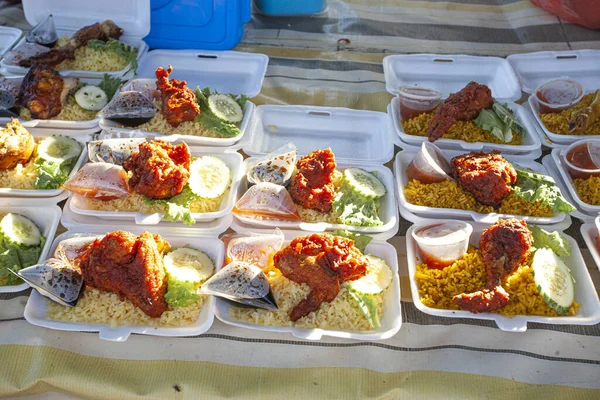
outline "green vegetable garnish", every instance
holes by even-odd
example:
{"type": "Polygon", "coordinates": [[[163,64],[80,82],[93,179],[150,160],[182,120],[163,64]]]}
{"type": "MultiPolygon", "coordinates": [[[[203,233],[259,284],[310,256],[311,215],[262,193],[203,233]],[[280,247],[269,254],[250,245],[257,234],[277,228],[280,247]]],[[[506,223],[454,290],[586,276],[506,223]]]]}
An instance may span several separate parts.
{"type": "Polygon", "coordinates": [[[4,235],[0,234],[0,280],[6,279],[6,285],[13,285],[21,283],[20,279],[7,270],[17,271],[35,264],[37,263],[46,240],[45,237],[41,236],[40,244],[36,246],[32,246],[18,245],[10,240],[4,235]]]}
{"type": "Polygon", "coordinates": [[[368,322],[373,329],[377,329],[381,326],[378,311],[378,306],[376,301],[374,297],[369,295],[362,294],[350,289],[348,292],[352,299],[354,299],[368,322]]]}
{"type": "Polygon", "coordinates": [[[372,237],[370,236],[357,233],[346,230],[339,229],[332,232],[333,235],[343,237],[354,240],[355,244],[355,247],[359,249],[363,253],[364,253],[368,244],[372,241],[372,237]]]}
{"type": "Polygon", "coordinates": [[[384,224],[379,217],[380,199],[369,199],[355,192],[352,188],[343,183],[336,194],[333,204],[333,208],[339,216],[339,220],[342,224],[354,226],[380,226],[384,224]]]}
{"type": "Polygon", "coordinates": [[[125,74],[132,70],[135,75],[138,65],[137,61],[138,49],[121,41],[110,38],[106,41],[96,39],[92,39],[87,42],[87,46],[93,49],[104,51],[113,52],[126,60],[130,68],[125,74]]]}
{"type": "MultiPolygon", "coordinates": [[[[242,133],[236,124],[226,122],[216,116],[210,108],[208,98],[212,95],[218,94],[218,91],[211,91],[211,89],[207,87],[203,89],[197,87],[195,91],[198,103],[201,110],[200,114],[196,117],[195,121],[201,124],[206,128],[219,134],[224,137],[234,137],[242,133]]],[[[235,96],[237,95],[228,94],[229,97],[236,101],[243,110],[248,100],[248,96],[244,95],[235,96]]]]}
{"type": "Polygon", "coordinates": [[[122,83],[126,82],[116,77],[112,77],[108,74],[104,74],[102,81],[97,85],[100,88],[105,92],[109,100],[112,99],[122,83]]]}
{"type": "Polygon", "coordinates": [[[533,203],[533,202],[540,201],[542,205],[552,207],[553,213],[568,212],[574,211],[575,207],[566,200],[562,195],[559,189],[551,177],[518,169],[516,169],[517,173],[517,181],[512,190],[515,195],[533,203]]]}
{"type": "Polygon", "coordinates": [[[505,143],[507,143],[511,141],[513,137],[512,131],[509,126],[502,121],[494,111],[487,109],[483,109],[478,116],[474,121],[477,126],[489,132],[496,137],[505,143]]]}
{"type": "Polygon", "coordinates": [[[196,292],[195,283],[188,281],[181,281],[169,276],[168,279],[168,290],[164,297],[165,301],[170,305],[177,307],[185,307],[194,302],[200,299],[200,297],[196,292]]]}
{"type": "Polygon", "coordinates": [[[527,225],[532,234],[534,240],[533,247],[540,249],[547,248],[553,250],[559,257],[570,257],[571,245],[566,238],[557,231],[551,232],[546,231],[534,225],[527,225]]]}
{"type": "Polygon", "coordinates": [[[170,198],[157,200],[144,197],[146,204],[162,204],[168,207],[164,215],[165,219],[173,222],[182,221],[187,225],[194,225],[195,221],[191,215],[190,206],[193,201],[200,198],[192,192],[187,184],[182,191],[182,192],[170,198]]]}

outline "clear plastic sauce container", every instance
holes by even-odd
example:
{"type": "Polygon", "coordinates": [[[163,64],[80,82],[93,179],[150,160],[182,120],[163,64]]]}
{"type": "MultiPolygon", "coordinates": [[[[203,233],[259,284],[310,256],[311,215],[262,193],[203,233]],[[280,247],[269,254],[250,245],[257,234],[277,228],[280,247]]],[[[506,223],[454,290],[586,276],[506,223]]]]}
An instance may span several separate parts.
{"type": "Polygon", "coordinates": [[[451,170],[450,165],[439,148],[430,142],[423,142],[420,150],[409,165],[406,172],[409,179],[414,179],[426,184],[441,182],[447,180],[452,180],[451,175],[451,170]]]}
{"type": "Polygon", "coordinates": [[[600,140],[582,140],[574,143],[567,148],[565,158],[565,163],[572,178],[579,178],[586,179],[593,176],[600,176],[600,140]]]}
{"type": "Polygon", "coordinates": [[[448,222],[428,225],[419,227],[412,231],[412,236],[418,247],[424,262],[428,265],[429,268],[442,269],[452,264],[463,256],[467,252],[470,236],[473,229],[471,225],[465,222],[459,221],[448,222]]]}
{"type": "Polygon", "coordinates": [[[560,78],[550,80],[539,85],[535,91],[536,98],[539,104],[539,113],[556,113],[571,108],[580,101],[584,94],[583,87],[577,82],[571,79],[560,78]]]}
{"type": "Polygon", "coordinates": [[[402,120],[407,120],[415,117],[421,114],[432,112],[440,102],[442,97],[442,93],[431,89],[404,86],[399,88],[400,112],[402,120]]]}

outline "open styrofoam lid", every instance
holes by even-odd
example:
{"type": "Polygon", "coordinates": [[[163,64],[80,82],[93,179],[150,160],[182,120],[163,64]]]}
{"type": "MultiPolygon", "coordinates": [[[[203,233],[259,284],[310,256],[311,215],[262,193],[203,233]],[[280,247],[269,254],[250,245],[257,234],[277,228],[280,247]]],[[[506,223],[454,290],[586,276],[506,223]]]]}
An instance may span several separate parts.
{"type": "Polygon", "coordinates": [[[13,46],[22,35],[22,31],[16,28],[0,26],[0,57],[13,46]]]}
{"type": "Polygon", "coordinates": [[[155,78],[155,70],[159,67],[167,68],[169,64],[173,66],[172,78],[186,81],[188,86],[193,89],[197,86],[204,88],[208,86],[220,93],[245,94],[251,97],[258,95],[261,89],[268,63],[268,57],[263,54],[248,53],[232,51],[176,50],[154,50],[148,52],[140,61],[137,71],[137,78],[155,78]]]}
{"type": "Polygon", "coordinates": [[[521,89],[517,78],[509,63],[504,58],[457,55],[418,54],[414,55],[397,55],[384,57],[383,64],[387,91],[397,96],[400,86],[412,86],[433,89],[442,93],[444,97],[457,92],[463,88],[471,81],[486,85],[491,89],[493,97],[500,101],[517,101],[521,96],[521,89]]]}
{"type": "Polygon", "coordinates": [[[539,84],[554,78],[563,78],[567,77],[577,81],[583,86],[585,91],[592,91],[600,89],[600,50],[580,50],[576,51],[549,51],[519,54],[512,55],[506,58],[516,73],[524,92],[532,93],[539,84]]]}
{"type": "Polygon", "coordinates": [[[329,107],[305,106],[277,106],[266,105],[258,106],[247,133],[248,137],[244,142],[243,149],[248,155],[258,156],[267,154],[292,141],[296,146],[300,155],[305,155],[315,150],[330,147],[338,160],[350,162],[360,161],[380,164],[384,164],[392,159],[394,152],[394,145],[391,138],[391,129],[387,114],[378,112],[329,107]]]}
{"type": "Polygon", "coordinates": [[[86,26],[109,19],[113,21],[124,30],[124,36],[141,39],[150,32],[150,2],[146,0],[104,0],[98,1],[84,0],[23,0],[23,7],[25,18],[34,27],[50,14],[53,15],[55,25],[58,31],[76,31],[86,26]]]}

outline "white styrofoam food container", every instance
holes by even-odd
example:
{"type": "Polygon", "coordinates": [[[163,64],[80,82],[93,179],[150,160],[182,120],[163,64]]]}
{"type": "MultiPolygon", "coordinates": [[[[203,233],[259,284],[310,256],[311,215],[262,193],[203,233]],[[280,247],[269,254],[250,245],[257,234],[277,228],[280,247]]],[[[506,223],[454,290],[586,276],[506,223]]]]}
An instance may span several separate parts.
{"type": "MultiPolygon", "coordinates": [[[[49,15],[53,15],[55,25],[59,36],[67,34],[70,38],[75,32],[84,27],[99,22],[110,19],[123,29],[124,33],[120,40],[138,48],[138,62],[148,50],[147,44],[141,39],[150,32],[150,3],[146,0],[104,0],[100,2],[73,0],[23,0],[23,10],[28,23],[34,27],[49,15]]],[[[104,74],[120,77],[125,75],[130,69],[129,65],[120,71],[104,72],[99,72],[76,70],[68,70],[60,72],[66,76],[72,76],[83,77],[97,80],[101,80],[104,74]]],[[[29,69],[10,64],[10,58],[5,56],[0,63],[0,72],[5,75],[25,75],[29,69]]],[[[24,36],[15,48],[26,42],[24,36]]]]}
{"type": "MultiPolygon", "coordinates": [[[[448,218],[465,219],[483,223],[493,223],[500,219],[514,217],[513,215],[491,213],[487,214],[479,213],[474,211],[448,208],[437,208],[415,205],[409,202],[404,193],[405,188],[409,181],[406,172],[408,167],[416,155],[416,152],[402,151],[397,154],[394,164],[394,170],[398,191],[399,208],[404,208],[413,213],[428,218],[448,218]]],[[[529,160],[523,157],[517,157],[513,158],[509,155],[503,155],[507,160],[525,168],[529,168],[536,172],[549,175],[544,166],[534,161],[529,160]]],[[[565,220],[566,214],[562,212],[549,217],[516,216],[517,218],[522,219],[535,224],[554,224],[565,220]]],[[[445,151],[444,154],[449,158],[466,153],[462,152],[451,152],[445,151]]]]}
{"type": "Polygon", "coordinates": [[[369,111],[354,110],[343,108],[303,106],[276,106],[266,105],[257,107],[249,129],[247,141],[245,141],[243,149],[246,154],[256,156],[267,154],[290,142],[294,142],[298,149],[299,155],[305,155],[316,149],[324,149],[330,147],[334,153],[337,161],[344,162],[365,162],[377,164],[384,164],[392,159],[394,152],[391,129],[385,113],[369,111]]]}
{"type": "MultiPolygon", "coordinates": [[[[469,151],[484,151],[499,150],[504,153],[521,154],[527,153],[531,155],[535,158],[541,155],[541,143],[529,116],[522,106],[514,103],[508,103],[509,108],[515,113],[515,117],[525,127],[527,134],[523,136],[521,145],[498,144],[493,143],[477,142],[471,143],[461,140],[441,138],[436,140],[434,144],[443,149],[450,149],[454,150],[461,149],[469,151]]],[[[421,136],[411,135],[404,132],[401,122],[399,98],[397,95],[388,106],[388,113],[391,119],[391,122],[397,134],[402,142],[412,146],[417,146],[429,139],[425,136],[421,136]]]]}
{"type": "Polygon", "coordinates": [[[518,100],[521,96],[521,91],[517,77],[509,63],[504,58],[460,55],[417,54],[413,55],[396,55],[388,56],[383,59],[383,65],[387,91],[397,96],[400,86],[412,86],[437,90],[443,94],[443,98],[447,98],[451,94],[459,91],[472,81],[488,86],[491,90],[493,97],[501,102],[510,102],[518,100]]]}
{"type": "MultiPolygon", "coordinates": [[[[394,177],[392,173],[387,167],[373,164],[347,163],[338,163],[337,169],[341,171],[350,167],[358,167],[366,170],[369,172],[376,172],[379,178],[386,188],[387,192],[380,200],[381,204],[380,217],[383,222],[383,226],[373,227],[360,227],[340,224],[322,223],[301,223],[289,221],[265,220],[257,220],[241,215],[235,215],[234,220],[241,223],[241,227],[237,222],[233,227],[234,231],[238,226],[243,231],[244,227],[275,228],[290,230],[297,230],[319,232],[343,229],[370,235],[377,234],[379,240],[386,240],[392,237],[397,233],[399,222],[398,209],[396,205],[394,177]]],[[[259,160],[256,158],[250,158],[244,161],[243,175],[239,186],[237,200],[248,190],[249,186],[246,176],[247,171],[259,160]]]]}
{"type": "MultiPolygon", "coordinates": [[[[61,188],[49,190],[39,190],[35,189],[31,190],[6,188],[0,188],[0,197],[17,197],[40,198],[47,198],[54,201],[56,198],[65,192],[65,190],[61,188]]],[[[68,135],[68,136],[76,140],[82,147],[82,151],[77,161],[69,174],[69,177],[73,176],[80,168],[84,163],[87,158],[87,147],[86,143],[89,137],[87,133],[74,132],[68,135]]],[[[43,129],[28,129],[34,138],[43,138],[54,135],[52,134],[54,133],[43,129]]],[[[55,202],[62,200],[62,196],[61,198],[55,202]]]]}
{"type": "Polygon", "coordinates": [[[588,214],[596,214],[600,212],[600,205],[591,205],[585,202],[580,198],[574,185],[573,180],[570,175],[564,162],[564,160],[566,149],[556,148],[558,149],[553,149],[551,154],[554,164],[567,188],[571,198],[575,201],[577,208],[588,214]]]}
{"type": "Polygon", "coordinates": [[[12,27],[0,26],[0,57],[2,57],[7,51],[13,47],[13,46],[22,35],[22,30],[12,27]]]}
{"type": "MultiPolygon", "coordinates": [[[[28,121],[20,120],[23,126],[26,127],[47,128],[73,130],[85,130],[97,128],[99,124],[100,119],[98,116],[92,120],[82,121],[72,121],[49,119],[44,120],[42,119],[33,119],[28,121]]],[[[20,86],[24,77],[20,76],[14,76],[10,77],[0,78],[14,84],[20,86]]],[[[0,118],[0,124],[5,124],[10,122],[10,118],[0,118]]],[[[90,79],[82,79],[83,82],[91,84],[93,83],[90,79]]]]}
{"type": "MultiPolygon", "coordinates": [[[[267,326],[241,322],[230,317],[229,311],[233,307],[232,303],[216,298],[215,315],[221,321],[229,325],[262,331],[273,332],[289,333],[298,338],[310,340],[320,340],[324,336],[367,341],[388,339],[396,334],[401,327],[402,319],[400,300],[400,288],[398,270],[398,256],[395,248],[390,243],[373,241],[367,246],[365,254],[371,254],[377,257],[384,259],[392,271],[393,279],[389,287],[384,293],[383,312],[380,317],[382,326],[376,330],[362,332],[344,331],[339,331],[317,328],[313,329],[299,328],[291,326],[267,326]]],[[[310,234],[306,232],[292,231],[285,231],[286,246],[295,237],[310,234]]]]}
{"type": "Polygon", "coordinates": [[[600,216],[597,216],[594,221],[594,223],[588,223],[582,224],[581,229],[581,233],[584,240],[596,265],[596,267],[600,269],[600,252],[598,239],[600,226],[600,216]]]}
{"type": "MultiPolygon", "coordinates": [[[[32,220],[38,227],[46,240],[41,252],[38,262],[41,262],[46,259],[48,254],[61,217],[61,209],[55,205],[45,205],[38,203],[25,200],[21,201],[19,205],[15,205],[3,198],[0,202],[0,220],[5,214],[14,213],[22,215],[32,220]]],[[[4,293],[19,292],[28,288],[29,286],[26,282],[18,285],[4,286],[0,286],[0,293],[4,293]]]]}
{"type": "MultiPolygon", "coordinates": [[[[594,325],[600,322],[600,302],[593,283],[579,249],[577,242],[569,236],[563,234],[571,245],[571,255],[564,261],[569,266],[575,282],[575,300],[581,307],[575,316],[550,317],[529,315],[506,316],[493,313],[482,313],[476,314],[463,310],[454,310],[438,309],[425,306],[421,301],[415,276],[416,266],[422,260],[416,243],[412,237],[412,233],[415,229],[419,229],[422,225],[413,225],[407,232],[406,236],[407,244],[407,255],[409,275],[413,302],[420,311],[430,315],[451,318],[461,318],[493,320],[501,331],[522,332],[526,331],[528,322],[562,325],[594,325]]],[[[469,244],[479,248],[479,239],[482,233],[489,225],[472,223],[473,229],[469,244]]]]}
{"type": "MultiPolygon", "coordinates": [[[[131,333],[170,337],[199,335],[207,331],[212,325],[214,318],[214,296],[206,296],[200,315],[196,322],[190,325],[181,327],[163,327],[127,325],[114,327],[104,324],[82,323],[56,321],[48,319],[46,315],[48,305],[50,300],[33,290],[25,308],[24,317],[31,324],[52,329],[68,331],[93,332],[98,332],[101,339],[112,341],[125,341],[131,333]]],[[[165,229],[153,228],[151,232],[162,236],[174,247],[189,245],[206,253],[215,263],[216,269],[220,268],[224,258],[224,247],[223,242],[216,238],[199,236],[193,229],[184,230],[178,229],[165,229]]],[[[68,231],[56,237],[51,247],[50,254],[54,252],[57,246],[62,240],[77,236],[101,236],[110,231],[99,227],[89,227],[85,229],[80,229],[76,232],[68,231]]],[[[135,234],[141,234],[145,229],[138,227],[127,227],[127,230],[135,234]]]]}
{"type": "MultiPolygon", "coordinates": [[[[233,208],[242,172],[243,157],[237,152],[232,153],[226,152],[216,153],[206,149],[196,149],[192,147],[190,150],[192,157],[211,156],[217,157],[227,164],[230,170],[231,176],[231,184],[227,194],[222,200],[219,210],[214,212],[200,213],[192,213],[192,217],[198,222],[208,222],[225,216],[230,213],[233,208]]],[[[95,217],[103,219],[121,221],[125,220],[134,221],[139,225],[155,225],[163,221],[163,213],[147,214],[139,212],[106,211],[94,210],[86,208],[84,199],[77,195],[73,195],[69,204],[71,212],[82,216],[95,217]]]]}
{"type": "MultiPolygon", "coordinates": [[[[263,54],[257,54],[229,51],[225,51],[161,50],[154,50],[147,53],[141,61],[138,70],[137,77],[144,80],[151,87],[155,87],[155,70],[159,67],[167,68],[169,64],[173,66],[173,71],[170,77],[186,81],[189,88],[193,90],[198,86],[202,88],[208,87],[221,93],[244,94],[252,98],[259,94],[262,86],[268,63],[268,57],[263,54]]],[[[180,134],[164,135],[159,132],[147,132],[148,134],[161,135],[163,140],[179,142],[184,141],[191,145],[214,146],[232,146],[243,138],[255,108],[253,103],[247,102],[244,110],[244,116],[240,126],[241,133],[237,137],[227,138],[214,138],[180,134]]],[[[133,128],[123,128],[113,121],[101,118],[100,125],[103,129],[107,129],[117,132],[129,131],[133,128]]],[[[120,90],[127,90],[126,86],[120,90]]]]}

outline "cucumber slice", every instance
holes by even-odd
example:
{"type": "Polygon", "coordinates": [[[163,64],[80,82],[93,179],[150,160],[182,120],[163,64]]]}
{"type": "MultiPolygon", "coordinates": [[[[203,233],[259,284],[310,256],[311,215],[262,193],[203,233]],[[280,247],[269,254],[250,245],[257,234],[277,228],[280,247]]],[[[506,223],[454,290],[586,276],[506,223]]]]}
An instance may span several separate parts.
{"type": "Polygon", "coordinates": [[[375,199],[383,197],[387,192],[385,187],[379,179],[373,174],[359,168],[347,168],[343,174],[343,181],[348,184],[351,189],[361,195],[368,198],[375,199]]]}
{"type": "Polygon", "coordinates": [[[230,123],[238,123],[242,121],[243,117],[243,112],[241,107],[234,99],[227,95],[221,94],[215,94],[208,97],[208,101],[209,107],[215,116],[224,121],[230,123]]]}
{"type": "MultiPolygon", "coordinates": [[[[496,114],[510,129],[515,131],[521,135],[525,135],[526,131],[522,124],[515,118],[510,110],[506,107],[495,101],[492,106],[493,110],[496,114]]],[[[505,142],[509,142],[512,138],[512,132],[509,139],[505,136],[505,142]]]]}
{"type": "Polygon", "coordinates": [[[164,256],[164,262],[165,270],[170,277],[183,282],[187,281],[193,283],[197,287],[209,278],[215,272],[215,264],[209,256],[203,252],[191,248],[183,247],[173,250],[164,256]]]}
{"type": "Polygon", "coordinates": [[[378,305],[376,301],[372,296],[356,292],[350,288],[348,292],[350,297],[355,301],[363,314],[365,318],[370,325],[372,329],[378,329],[381,325],[378,310],[378,305]]]}
{"type": "Polygon", "coordinates": [[[41,233],[38,227],[30,219],[17,214],[9,213],[4,216],[0,222],[0,236],[3,236],[11,242],[18,246],[22,245],[27,246],[39,246],[41,242],[41,233]]]}
{"type": "Polygon", "coordinates": [[[190,166],[190,178],[188,183],[192,192],[201,197],[209,199],[216,198],[222,195],[228,188],[230,184],[231,178],[229,167],[219,158],[211,156],[205,156],[197,159],[190,166]]]}
{"type": "Polygon", "coordinates": [[[366,275],[359,279],[349,282],[349,288],[358,293],[368,295],[375,295],[381,293],[387,289],[392,281],[393,277],[391,269],[383,259],[370,255],[365,255],[369,262],[369,267],[366,275]]]}
{"type": "Polygon", "coordinates": [[[39,143],[37,151],[38,153],[38,157],[45,160],[60,163],[77,157],[81,154],[82,146],[77,141],[71,138],[63,136],[51,136],[46,138],[39,143]]]}
{"type": "Polygon", "coordinates": [[[91,85],[86,85],[79,89],[75,94],[75,99],[78,105],[84,109],[90,111],[98,111],[102,109],[108,102],[108,96],[102,89],[97,86],[91,85]]]}
{"type": "Polygon", "coordinates": [[[574,281],[568,268],[564,262],[550,248],[542,248],[535,251],[531,266],[533,271],[534,280],[538,290],[547,305],[563,316],[567,313],[574,301],[574,281]]]}

